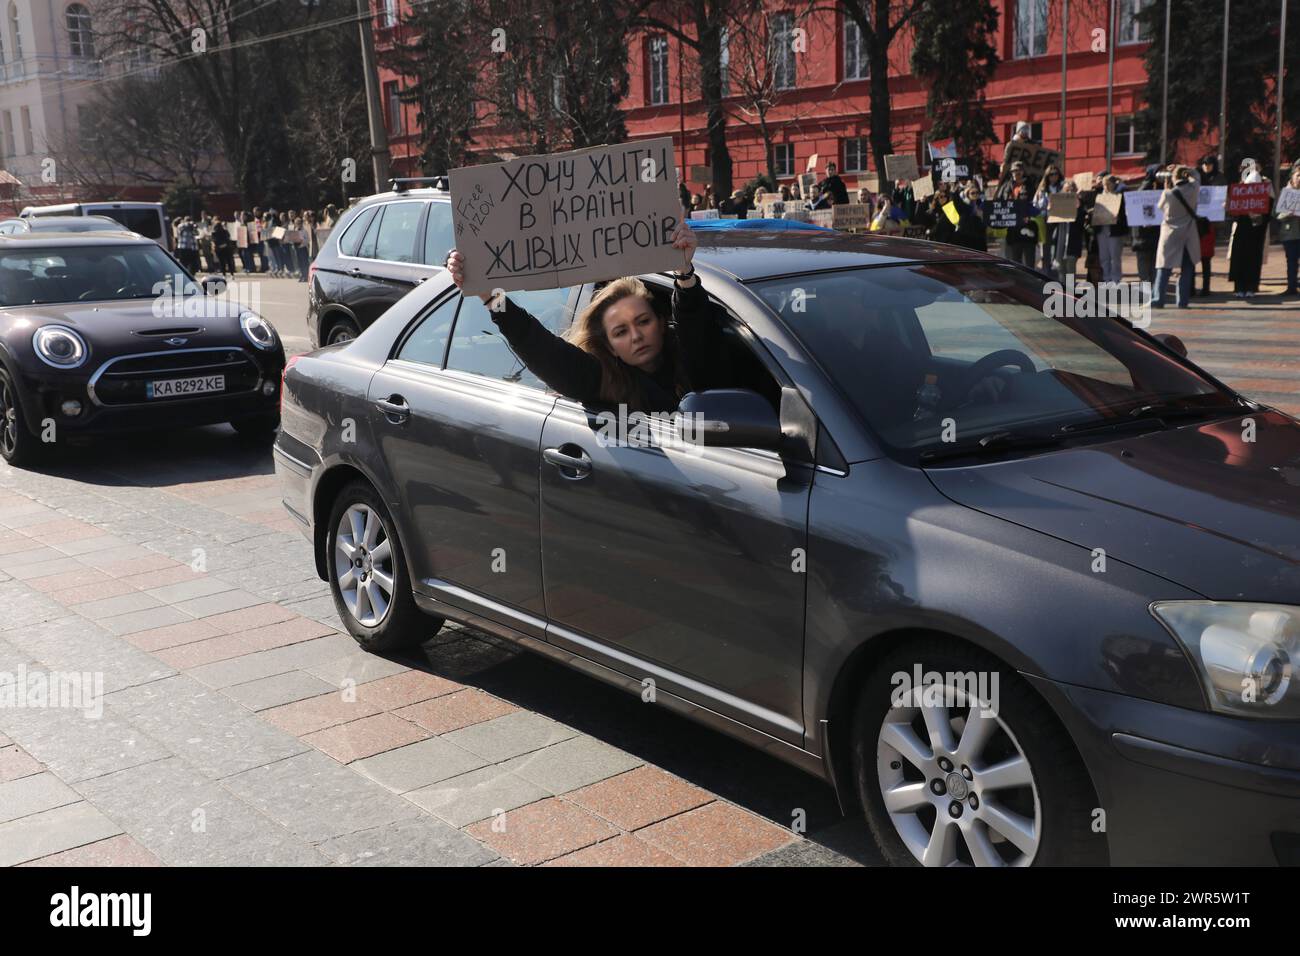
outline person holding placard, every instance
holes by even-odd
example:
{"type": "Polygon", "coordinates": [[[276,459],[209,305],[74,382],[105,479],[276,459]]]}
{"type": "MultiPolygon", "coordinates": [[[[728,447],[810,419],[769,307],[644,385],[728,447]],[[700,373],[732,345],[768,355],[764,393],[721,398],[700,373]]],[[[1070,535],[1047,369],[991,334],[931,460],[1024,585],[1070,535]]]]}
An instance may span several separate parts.
{"type": "MultiPolygon", "coordinates": [[[[1297,288],[1298,272],[1300,268],[1300,214],[1281,208],[1281,202],[1275,216],[1279,221],[1279,235],[1286,255],[1287,271],[1287,284],[1283,295],[1294,296],[1300,293],[1297,288]]],[[[1300,162],[1292,166],[1287,188],[1284,195],[1289,191],[1300,197],[1300,162]]]]}
{"type": "MultiPolygon", "coordinates": [[[[1160,231],[1159,225],[1136,224],[1130,219],[1130,228],[1134,237],[1132,247],[1135,254],[1138,277],[1141,282],[1154,283],[1155,263],[1160,231]]],[[[1155,191],[1159,189],[1159,164],[1152,164],[1146,167],[1144,179],[1136,193],[1155,191]]],[[[1139,219],[1139,223],[1145,223],[1145,220],[1139,219]]]]}
{"type": "MultiPolygon", "coordinates": [[[[1039,214],[1046,218],[1049,211],[1050,197],[1062,190],[1063,176],[1061,170],[1053,164],[1046,168],[1034,195],[1034,205],[1039,214]]],[[[1051,274],[1056,275],[1053,265],[1059,228],[1061,224],[1048,222],[1046,226],[1046,241],[1043,245],[1042,259],[1043,269],[1051,274]]]]}
{"type": "MultiPolygon", "coordinates": [[[[1235,217],[1229,247],[1229,278],[1234,284],[1234,297],[1250,299],[1258,292],[1268,228],[1268,217],[1264,215],[1249,215],[1235,217]]],[[[1262,176],[1256,160],[1248,158],[1241,163],[1241,182],[1245,184],[1269,183],[1269,196],[1273,196],[1272,186],[1268,179],[1262,176]]]]}
{"type": "MultiPolygon", "coordinates": [[[[1217,242],[1217,230],[1214,222],[1205,217],[1198,217],[1197,226],[1200,237],[1200,255],[1202,282],[1199,294],[1203,296],[1209,295],[1211,290],[1212,264],[1217,242]]],[[[1225,184],[1219,165],[1218,157],[1214,154],[1208,154],[1200,160],[1200,186],[1216,186],[1225,184]]]]}
{"type": "Polygon", "coordinates": [[[1170,176],[1165,180],[1165,188],[1158,203],[1164,217],[1157,252],[1155,281],[1152,308],[1163,308],[1166,296],[1166,287],[1174,266],[1179,268],[1176,304],[1180,309],[1188,306],[1194,282],[1196,252],[1200,250],[1195,221],[1195,209],[1199,191],[1199,183],[1190,167],[1174,164],[1169,167],[1170,176]]]}
{"type": "MultiPolygon", "coordinates": [[[[491,317],[517,357],[542,381],[561,395],[585,405],[626,406],[628,411],[646,413],[675,411],[682,396],[696,388],[719,385],[727,376],[727,355],[721,327],[713,315],[708,296],[691,262],[698,243],[690,227],[681,221],[672,235],[672,247],[682,250],[685,268],[675,273],[671,321],[657,311],[649,288],[637,277],[616,278],[602,287],[562,337],[551,333],[542,323],[502,293],[497,303],[491,293],[478,296],[490,309],[491,317]]],[[[463,288],[465,272],[463,255],[453,248],[446,263],[455,284],[463,288]]]]}
{"type": "Polygon", "coordinates": [[[1103,283],[1119,283],[1123,278],[1122,261],[1123,240],[1129,233],[1126,215],[1122,202],[1123,185],[1116,176],[1107,174],[1103,181],[1103,190],[1094,209],[1094,223],[1098,218],[1098,209],[1105,209],[1105,218],[1112,221],[1097,224],[1095,229],[1103,283]],[[1118,211],[1114,208],[1118,203],[1118,211]]]}

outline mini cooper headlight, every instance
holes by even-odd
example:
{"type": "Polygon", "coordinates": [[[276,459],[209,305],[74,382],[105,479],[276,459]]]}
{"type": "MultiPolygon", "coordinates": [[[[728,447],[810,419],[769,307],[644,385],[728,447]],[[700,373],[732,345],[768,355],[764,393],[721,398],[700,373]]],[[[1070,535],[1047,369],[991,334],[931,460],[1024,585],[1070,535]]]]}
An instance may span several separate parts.
{"type": "Polygon", "coordinates": [[[38,357],[47,364],[60,369],[75,369],[85,362],[88,352],[87,346],[79,334],[70,328],[52,325],[39,328],[33,335],[33,347],[38,357]]]}
{"type": "Polygon", "coordinates": [[[256,313],[251,311],[242,311],[239,317],[241,327],[245,335],[254,346],[260,349],[270,349],[275,346],[277,339],[276,333],[272,326],[256,313]]]}
{"type": "Polygon", "coordinates": [[[1242,716],[1300,719],[1300,687],[1295,679],[1295,664],[1300,661],[1300,607],[1282,605],[1207,601],[1155,602],[1150,609],[1183,646],[1198,667],[1212,710],[1242,716]]]}

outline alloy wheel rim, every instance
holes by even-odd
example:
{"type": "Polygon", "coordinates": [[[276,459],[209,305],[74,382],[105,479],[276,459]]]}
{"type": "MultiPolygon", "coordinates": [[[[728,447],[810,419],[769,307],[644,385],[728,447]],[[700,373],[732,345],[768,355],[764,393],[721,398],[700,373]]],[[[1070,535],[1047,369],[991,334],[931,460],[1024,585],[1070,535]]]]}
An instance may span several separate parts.
{"type": "Polygon", "coordinates": [[[927,687],[914,687],[898,706],[891,707],[880,727],[877,746],[878,780],[887,814],[899,837],[919,863],[929,866],[1027,866],[1033,863],[1041,842],[1042,824],[1041,806],[1032,767],[1008,725],[986,704],[952,682],[942,682],[943,693],[927,687]]]}
{"type": "Polygon", "coordinates": [[[392,602],[394,583],[391,543],[387,527],[375,510],[362,503],[354,503],[345,510],[337,527],[334,554],[336,582],[348,611],[357,622],[367,627],[376,627],[385,619],[392,602]]]}
{"type": "Polygon", "coordinates": [[[13,453],[17,443],[17,410],[13,402],[9,384],[0,385],[0,414],[3,420],[3,426],[0,430],[0,446],[6,455],[13,453]]]}
{"type": "Polygon", "coordinates": [[[334,330],[331,334],[329,344],[338,344],[353,340],[354,336],[348,329],[340,327],[334,330]]]}

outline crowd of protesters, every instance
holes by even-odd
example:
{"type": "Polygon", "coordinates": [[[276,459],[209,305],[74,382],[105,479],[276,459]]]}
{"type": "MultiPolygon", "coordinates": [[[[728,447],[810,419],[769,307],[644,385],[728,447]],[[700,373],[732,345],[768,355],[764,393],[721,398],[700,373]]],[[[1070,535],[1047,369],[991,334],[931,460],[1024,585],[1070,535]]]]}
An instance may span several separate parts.
{"type": "MultiPolygon", "coordinates": [[[[1228,279],[1237,298],[1250,300],[1258,293],[1270,216],[1236,216],[1217,223],[1196,214],[1199,187],[1228,185],[1215,155],[1207,155],[1194,167],[1176,164],[1148,166],[1142,179],[1129,183],[1107,171],[1091,175],[1082,184],[1051,165],[1038,177],[1030,177],[1022,163],[1014,161],[996,184],[977,174],[934,183],[934,193],[918,200],[911,181],[899,180],[874,193],[863,187],[850,193],[832,161],[806,197],[801,194],[800,180],[777,187],[785,218],[804,218],[807,213],[849,202],[867,205],[869,232],[903,235],[999,253],[1015,262],[1038,268],[1064,284],[1076,277],[1096,283],[1123,281],[1123,251],[1133,249],[1139,280],[1153,284],[1155,306],[1165,305],[1165,288],[1175,271],[1179,272],[1176,305],[1183,307],[1193,295],[1209,296],[1219,230],[1231,229],[1228,279]],[[1094,216],[1099,195],[1118,194],[1137,189],[1159,191],[1163,223],[1157,226],[1131,225],[1122,202],[1117,216],[1094,216]],[[1024,199],[1016,223],[996,230],[986,225],[990,201],[1024,199]],[[1079,196],[1073,222],[1047,222],[1052,195],[1063,192],[1079,196]]],[[[682,202],[690,212],[716,208],[720,216],[760,217],[769,190],[761,186],[737,191],[718,201],[709,185],[696,195],[682,186],[682,202]]],[[[1287,262],[1286,296],[1300,295],[1300,217],[1281,210],[1274,212],[1287,262]]],[[[1271,198],[1279,194],[1253,158],[1240,163],[1238,182],[1268,183],[1271,198]]],[[[1031,144],[1029,124],[1017,123],[1013,139],[1031,144]]],[[[1287,186],[1300,190],[1300,162],[1292,164],[1287,186]]]]}
{"type": "Polygon", "coordinates": [[[180,262],[193,272],[233,275],[237,272],[266,274],[271,277],[294,278],[301,282],[307,282],[309,266],[319,250],[321,242],[340,217],[338,209],[332,204],[319,213],[312,210],[279,211],[255,207],[250,211],[238,211],[230,221],[204,214],[198,218],[186,216],[173,221],[173,246],[180,262]]]}

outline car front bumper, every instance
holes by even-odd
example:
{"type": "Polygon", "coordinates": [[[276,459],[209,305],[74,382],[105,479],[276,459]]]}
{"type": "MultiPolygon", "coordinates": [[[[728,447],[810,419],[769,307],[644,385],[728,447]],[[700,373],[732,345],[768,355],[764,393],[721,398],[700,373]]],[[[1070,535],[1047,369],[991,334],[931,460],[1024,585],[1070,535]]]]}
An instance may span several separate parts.
{"type": "Polygon", "coordinates": [[[1300,727],[1294,722],[1237,718],[1174,707],[1132,697],[1029,678],[1062,717],[1091,774],[1103,814],[1094,814],[1094,825],[1104,825],[1113,865],[1300,865],[1300,727]]]}

